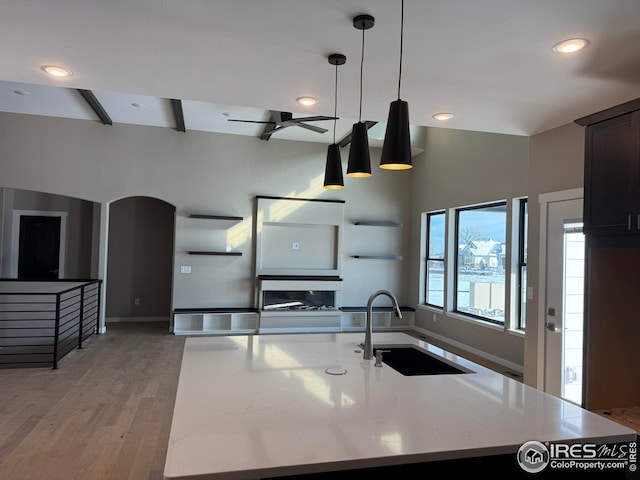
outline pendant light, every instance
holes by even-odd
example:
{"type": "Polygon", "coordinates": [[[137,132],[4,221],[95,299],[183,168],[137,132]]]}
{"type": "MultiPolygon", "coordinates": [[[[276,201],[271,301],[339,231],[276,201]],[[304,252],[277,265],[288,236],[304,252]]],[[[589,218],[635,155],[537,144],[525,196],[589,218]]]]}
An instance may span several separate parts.
{"type": "Polygon", "coordinates": [[[390,104],[390,107],[380,163],[380,168],[391,170],[403,170],[412,168],[411,150],[411,146],[409,124],[409,115],[408,102],[400,100],[400,92],[402,69],[403,37],[404,17],[404,0],[402,0],[401,15],[400,58],[400,64],[398,82],[398,99],[390,104]]]}
{"type": "Polygon", "coordinates": [[[373,16],[367,15],[358,15],[353,20],[353,26],[358,29],[362,30],[362,49],[360,71],[360,99],[359,122],[353,125],[347,172],[347,176],[354,177],[367,177],[371,175],[371,170],[368,137],[368,129],[366,123],[362,121],[361,117],[362,111],[362,84],[363,72],[364,50],[364,32],[374,26],[375,21],[373,16]]]}
{"type": "Polygon", "coordinates": [[[344,188],[341,156],[339,147],[336,143],[337,102],[338,66],[346,63],[346,56],[337,53],[329,55],[328,60],[330,64],[335,66],[334,114],[333,139],[333,143],[328,148],[325,170],[324,185],[324,189],[340,189],[344,188]]]}

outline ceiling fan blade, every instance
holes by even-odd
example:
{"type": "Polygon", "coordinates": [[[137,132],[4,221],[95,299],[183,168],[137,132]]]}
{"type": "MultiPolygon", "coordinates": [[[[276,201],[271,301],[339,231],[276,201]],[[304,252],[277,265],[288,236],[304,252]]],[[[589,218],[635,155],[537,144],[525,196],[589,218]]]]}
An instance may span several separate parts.
{"type": "Polygon", "coordinates": [[[328,131],[327,129],[299,122],[293,122],[293,126],[294,125],[319,133],[324,133],[328,131]]]}
{"type": "Polygon", "coordinates": [[[275,122],[273,121],[260,121],[246,120],[232,119],[228,119],[228,121],[233,122],[253,123],[264,124],[275,124],[275,122]]]}
{"type": "Polygon", "coordinates": [[[296,118],[292,119],[297,122],[304,121],[304,122],[317,121],[334,120],[338,120],[339,118],[338,117],[318,116],[312,116],[310,117],[306,117],[296,118]]]}

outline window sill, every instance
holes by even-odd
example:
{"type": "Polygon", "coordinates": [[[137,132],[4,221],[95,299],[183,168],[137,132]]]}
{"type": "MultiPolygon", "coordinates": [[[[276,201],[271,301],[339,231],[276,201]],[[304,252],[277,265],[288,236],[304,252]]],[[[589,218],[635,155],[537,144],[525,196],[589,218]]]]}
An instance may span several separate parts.
{"type": "Polygon", "coordinates": [[[418,310],[419,309],[435,313],[444,314],[444,312],[443,308],[433,306],[424,304],[421,304],[417,305],[418,310]]]}
{"type": "Polygon", "coordinates": [[[453,318],[479,326],[485,327],[494,330],[504,332],[506,328],[504,325],[500,325],[474,318],[463,315],[458,313],[452,312],[448,312],[444,315],[453,318]]]}
{"type": "Polygon", "coordinates": [[[504,325],[500,325],[467,316],[454,312],[445,312],[441,309],[429,305],[421,304],[416,306],[417,309],[442,315],[442,316],[459,320],[498,331],[502,332],[506,331],[511,334],[524,337],[524,332],[520,331],[507,329],[504,325]]]}
{"type": "Polygon", "coordinates": [[[525,331],[517,329],[507,329],[507,333],[522,338],[526,337],[525,336],[525,331]]]}

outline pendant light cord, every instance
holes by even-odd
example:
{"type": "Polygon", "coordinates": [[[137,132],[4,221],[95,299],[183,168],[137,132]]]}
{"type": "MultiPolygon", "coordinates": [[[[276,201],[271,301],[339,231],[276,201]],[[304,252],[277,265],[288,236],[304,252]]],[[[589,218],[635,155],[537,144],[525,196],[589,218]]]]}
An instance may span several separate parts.
{"type": "Polygon", "coordinates": [[[400,100],[400,92],[401,84],[402,68],[403,46],[403,35],[404,13],[404,0],[402,0],[401,5],[401,27],[400,50],[400,64],[399,68],[398,89],[398,100],[400,100]]]}
{"type": "Polygon", "coordinates": [[[360,93],[359,116],[359,122],[361,122],[362,114],[362,108],[363,86],[363,73],[364,51],[364,40],[365,30],[363,27],[362,32],[362,46],[361,53],[360,76],[360,93]]]}
{"type": "Polygon", "coordinates": [[[333,144],[337,143],[336,142],[336,134],[337,112],[337,95],[338,90],[337,86],[338,80],[338,65],[336,62],[335,69],[335,80],[334,101],[334,116],[333,137],[333,144]]]}

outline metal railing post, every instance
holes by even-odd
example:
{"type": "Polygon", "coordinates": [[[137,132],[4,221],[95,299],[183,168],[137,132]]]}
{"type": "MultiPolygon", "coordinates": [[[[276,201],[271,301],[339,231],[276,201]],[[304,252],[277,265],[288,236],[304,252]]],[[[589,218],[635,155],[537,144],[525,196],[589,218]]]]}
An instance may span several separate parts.
{"type": "Polygon", "coordinates": [[[81,288],[80,306],[79,317],[79,329],[78,348],[82,350],[83,332],[83,324],[84,306],[84,302],[85,288],[84,284],[81,288]]]}
{"type": "Polygon", "coordinates": [[[99,324],[101,308],[101,290],[102,280],[98,280],[97,283],[97,292],[98,298],[97,302],[96,319],[96,334],[100,334],[100,326],[99,324]]]}
{"type": "Polygon", "coordinates": [[[53,355],[53,363],[52,368],[57,370],[58,366],[58,346],[59,338],[60,304],[60,296],[59,292],[56,296],[56,305],[55,320],[54,343],[53,348],[54,346],[53,355]]]}

